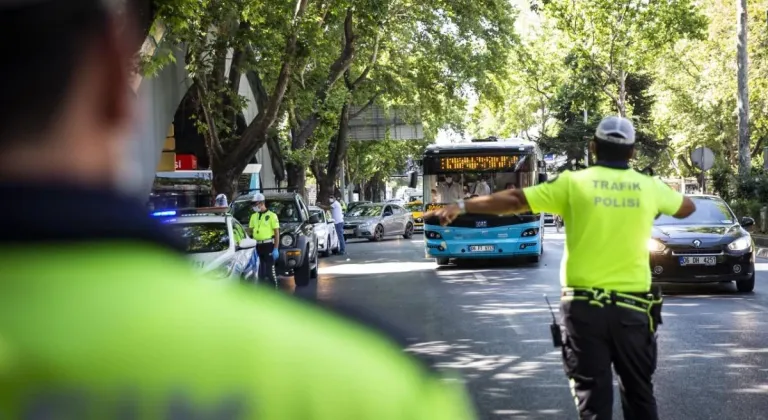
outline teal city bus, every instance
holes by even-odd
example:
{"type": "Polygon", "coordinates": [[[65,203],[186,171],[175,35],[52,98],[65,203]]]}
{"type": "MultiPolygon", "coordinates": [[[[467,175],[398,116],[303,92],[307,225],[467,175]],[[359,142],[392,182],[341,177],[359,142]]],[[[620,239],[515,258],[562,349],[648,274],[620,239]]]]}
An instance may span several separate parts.
{"type": "MultiPolygon", "coordinates": [[[[546,181],[547,177],[542,153],[535,143],[519,139],[498,139],[493,138],[474,140],[470,143],[434,144],[427,147],[421,161],[425,207],[427,211],[463,198],[491,193],[510,188],[522,188],[546,181]]],[[[539,262],[543,251],[543,214],[526,214],[486,215],[467,214],[460,216],[449,226],[441,227],[436,219],[424,220],[424,239],[427,258],[434,258],[440,266],[448,264],[451,259],[492,259],[521,257],[534,262],[539,262]]]]}

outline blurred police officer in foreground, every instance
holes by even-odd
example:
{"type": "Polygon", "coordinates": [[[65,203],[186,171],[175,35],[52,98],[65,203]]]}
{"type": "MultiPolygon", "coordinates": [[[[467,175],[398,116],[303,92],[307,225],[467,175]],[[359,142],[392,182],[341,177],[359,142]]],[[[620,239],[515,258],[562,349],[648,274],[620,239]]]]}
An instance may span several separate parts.
{"type": "Polygon", "coordinates": [[[0,90],[4,106],[0,118],[0,196],[15,198],[0,201],[0,417],[11,419],[43,418],[100,419],[112,418],[235,419],[466,419],[472,417],[463,394],[402,352],[399,346],[364,328],[270,291],[199,281],[183,255],[148,216],[144,205],[114,193],[120,144],[130,125],[129,65],[142,37],[128,15],[110,9],[121,2],[92,0],[0,0],[0,90]]]}
{"type": "Polygon", "coordinates": [[[251,216],[249,222],[249,227],[252,232],[252,236],[257,242],[256,251],[260,261],[258,272],[258,283],[265,282],[270,286],[274,288],[278,288],[278,283],[275,268],[275,264],[279,256],[279,223],[278,216],[267,208],[264,195],[260,193],[255,193],[251,199],[254,212],[251,216]]]}
{"type": "Polygon", "coordinates": [[[505,190],[489,196],[476,198],[429,213],[425,217],[439,217],[445,225],[463,213],[498,214],[528,211],[560,214],[568,228],[561,270],[562,297],[561,312],[563,327],[562,337],[554,338],[563,342],[564,365],[582,419],[610,419],[612,415],[612,364],[620,378],[624,418],[628,420],[653,420],[658,418],[652,383],[657,358],[656,329],[661,320],[661,293],[652,292],[647,244],[655,217],[661,213],[684,219],[695,210],[694,203],[659,180],[630,169],[628,163],[634,154],[635,131],[629,119],[609,117],[600,122],[590,147],[597,160],[596,165],[580,171],[567,171],[543,184],[523,189],[505,190]]]}

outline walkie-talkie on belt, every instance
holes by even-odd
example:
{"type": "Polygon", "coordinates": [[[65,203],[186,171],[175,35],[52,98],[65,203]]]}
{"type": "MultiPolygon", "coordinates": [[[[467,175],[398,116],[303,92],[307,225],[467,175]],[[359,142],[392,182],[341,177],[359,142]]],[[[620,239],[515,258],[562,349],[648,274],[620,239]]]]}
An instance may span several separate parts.
{"type": "Polygon", "coordinates": [[[550,312],[552,316],[553,322],[550,326],[550,330],[552,337],[554,347],[562,347],[563,345],[562,337],[560,327],[556,320],[555,314],[546,294],[544,294],[544,298],[549,308],[550,312]]]}

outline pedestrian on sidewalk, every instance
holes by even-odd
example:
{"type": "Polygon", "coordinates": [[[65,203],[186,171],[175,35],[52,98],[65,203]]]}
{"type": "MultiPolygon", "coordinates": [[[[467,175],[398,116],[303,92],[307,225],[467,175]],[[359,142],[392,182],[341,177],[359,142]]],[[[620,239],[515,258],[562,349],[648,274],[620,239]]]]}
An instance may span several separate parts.
{"type": "Polygon", "coordinates": [[[661,322],[661,292],[652,291],[647,245],[655,216],[660,213],[683,219],[695,211],[694,203],[659,180],[631,169],[628,162],[634,156],[635,130],[629,119],[609,116],[601,121],[590,144],[591,154],[598,157],[595,165],[579,171],[566,171],[545,183],[523,189],[510,189],[487,196],[468,200],[430,212],[423,217],[438,216],[443,224],[448,224],[463,213],[486,214],[518,213],[527,211],[558,214],[568,219],[569,229],[561,275],[562,292],[561,305],[562,335],[553,337],[556,345],[562,344],[563,363],[581,419],[602,420],[612,419],[613,384],[612,365],[619,377],[623,412],[626,420],[657,420],[658,416],[652,381],[657,361],[656,329],[661,322]]]}

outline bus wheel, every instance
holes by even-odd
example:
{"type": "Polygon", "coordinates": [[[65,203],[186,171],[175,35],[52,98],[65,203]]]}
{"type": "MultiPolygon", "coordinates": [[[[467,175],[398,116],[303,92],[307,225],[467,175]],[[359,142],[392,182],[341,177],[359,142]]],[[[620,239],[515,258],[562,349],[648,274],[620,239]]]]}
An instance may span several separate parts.
{"type": "Polygon", "coordinates": [[[444,266],[449,264],[449,258],[437,258],[436,261],[438,266],[444,266]]]}

